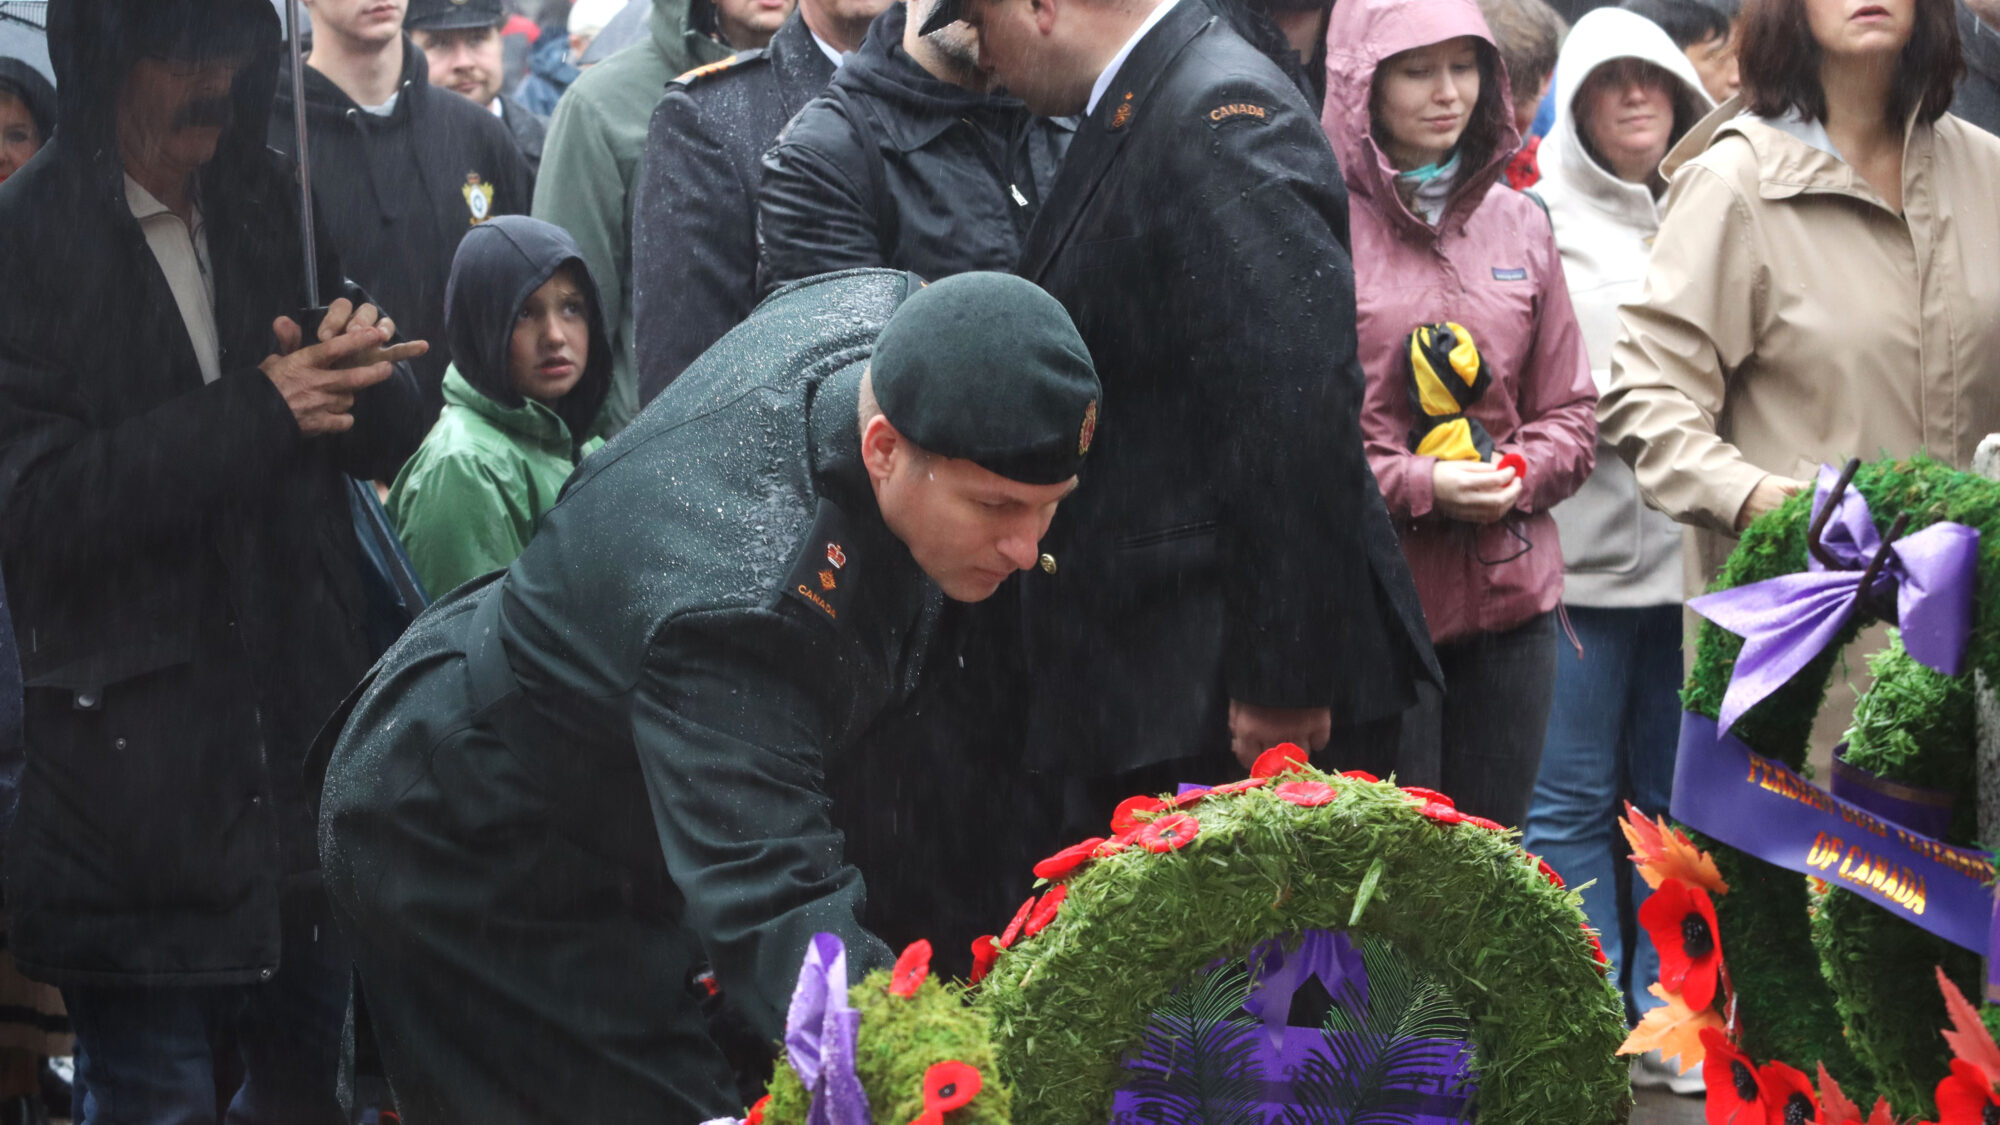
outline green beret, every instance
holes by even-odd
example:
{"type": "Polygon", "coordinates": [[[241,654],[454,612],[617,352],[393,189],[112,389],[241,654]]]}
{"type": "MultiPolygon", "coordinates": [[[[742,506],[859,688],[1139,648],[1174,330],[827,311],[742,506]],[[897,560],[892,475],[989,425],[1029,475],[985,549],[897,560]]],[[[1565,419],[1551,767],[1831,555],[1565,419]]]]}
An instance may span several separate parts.
{"type": "Polygon", "coordinates": [[[932,283],[910,296],[892,315],[879,336],[871,363],[873,392],[887,419],[902,435],[933,454],[972,461],[1009,479],[1030,484],[1057,484],[1076,475],[1096,429],[1101,388],[1088,351],[1062,304],[1039,287],[1013,275],[974,271],[932,283]]]}

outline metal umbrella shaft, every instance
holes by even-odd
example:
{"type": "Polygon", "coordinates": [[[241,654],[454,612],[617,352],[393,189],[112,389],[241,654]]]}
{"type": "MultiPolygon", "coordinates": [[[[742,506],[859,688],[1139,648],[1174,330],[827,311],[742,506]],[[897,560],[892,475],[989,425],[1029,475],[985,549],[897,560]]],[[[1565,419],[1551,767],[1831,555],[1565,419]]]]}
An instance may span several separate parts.
{"type": "MultiPolygon", "coordinates": [[[[301,41],[301,0],[287,0],[288,18],[288,48],[290,57],[296,155],[300,187],[301,243],[305,275],[306,304],[309,309],[319,309],[320,300],[308,139],[303,51],[301,41]]],[[[307,329],[308,337],[317,329],[315,325],[307,329]]]]}

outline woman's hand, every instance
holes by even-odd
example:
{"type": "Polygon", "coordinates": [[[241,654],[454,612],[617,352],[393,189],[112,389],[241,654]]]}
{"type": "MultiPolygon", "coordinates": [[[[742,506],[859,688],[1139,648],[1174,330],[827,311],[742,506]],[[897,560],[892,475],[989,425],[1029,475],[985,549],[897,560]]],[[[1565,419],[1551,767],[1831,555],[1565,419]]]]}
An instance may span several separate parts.
{"type": "Polygon", "coordinates": [[[1770,474],[1760,479],[1741,507],[1735,519],[1735,530],[1739,533],[1758,517],[1777,507],[1788,498],[1806,488],[1805,482],[1770,474]]]}
{"type": "Polygon", "coordinates": [[[1449,518],[1481,525],[1498,522],[1512,510],[1523,492],[1523,484],[1512,467],[1503,468],[1484,462],[1453,460],[1439,460],[1434,464],[1433,477],[1434,508],[1449,518]]]}

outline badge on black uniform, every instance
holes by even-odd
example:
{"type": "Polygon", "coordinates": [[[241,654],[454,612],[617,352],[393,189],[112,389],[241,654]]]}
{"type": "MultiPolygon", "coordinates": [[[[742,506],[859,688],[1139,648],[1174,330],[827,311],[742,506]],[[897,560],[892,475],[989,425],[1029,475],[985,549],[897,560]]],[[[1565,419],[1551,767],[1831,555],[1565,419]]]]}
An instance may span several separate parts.
{"type": "Polygon", "coordinates": [[[857,561],[849,554],[852,548],[845,514],[831,500],[820,498],[814,523],[786,580],[784,593],[831,621],[839,621],[849,605],[854,572],[850,567],[857,561]]]}

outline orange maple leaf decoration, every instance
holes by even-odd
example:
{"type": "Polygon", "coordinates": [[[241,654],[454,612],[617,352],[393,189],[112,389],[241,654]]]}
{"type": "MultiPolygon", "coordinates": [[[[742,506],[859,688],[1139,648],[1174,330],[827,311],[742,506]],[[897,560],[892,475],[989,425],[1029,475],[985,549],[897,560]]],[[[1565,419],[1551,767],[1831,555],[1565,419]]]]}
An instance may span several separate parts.
{"type": "Polygon", "coordinates": [[[1936,972],[1953,1027],[1942,1032],[1944,1039],[1957,1058],[1977,1067],[1991,1083],[2000,1084],[2000,1049],[1981,1021],[1977,1012],[1957,987],[1939,967],[1936,972]]]}
{"type": "Polygon", "coordinates": [[[1619,818],[1620,827],[1634,851],[1630,857],[1649,887],[1657,890],[1666,879],[1679,879],[1717,895],[1727,894],[1729,890],[1709,854],[1696,849],[1685,833],[1668,825],[1664,816],[1655,821],[1648,818],[1629,802],[1625,802],[1626,815],[1619,818]]]}
{"type": "Polygon", "coordinates": [[[1725,1026],[1722,1016],[1710,1007],[1697,1012],[1690,1009],[1679,994],[1670,992],[1656,982],[1648,986],[1648,991],[1665,1005],[1648,1011],[1617,1051],[1619,1055],[1640,1054],[1657,1048],[1663,1058],[1672,1059],[1678,1057],[1680,1073],[1686,1073],[1700,1065],[1707,1054],[1698,1036],[1705,1027],[1723,1033],[1725,1026]]]}

